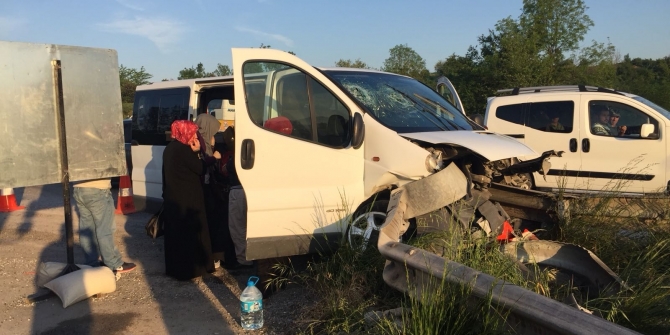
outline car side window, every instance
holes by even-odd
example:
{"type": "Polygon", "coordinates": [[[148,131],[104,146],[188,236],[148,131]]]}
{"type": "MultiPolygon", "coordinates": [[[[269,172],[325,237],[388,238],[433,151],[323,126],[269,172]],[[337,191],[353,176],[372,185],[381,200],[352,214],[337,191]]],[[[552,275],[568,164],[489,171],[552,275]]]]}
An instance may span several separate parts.
{"type": "Polygon", "coordinates": [[[652,135],[658,139],[659,133],[659,124],[657,120],[647,114],[632,106],[616,102],[608,101],[589,101],[589,110],[590,130],[592,134],[600,136],[612,136],[632,138],[640,138],[642,125],[647,124],[653,125],[653,130],[652,135]]]}
{"type": "Polygon", "coordinates": [[[541,102],[531,103],[528,112],[526,126],[544,132],[571,133],[573,128],[574,116],[574,101],[552,101],[550,102],[541,102]]]}
{"type": "Polygon", "coordinates": [[[520,125],[524,125],[523,116],[523,104],[513,104],[511,105],[500,106],[496,108],[496,118],[500,119],[520,125]]]}
{"type": "Polygon", "coordinates": [[[249,62],[243,66],[248,113],[255,124],[262,128],[288,136],[315,142],[333,147],[346,147],[350,140],[350,114],[348,110],[334,95],[318,82],[299,70],[282,64],[263,62],[249,62]]]}
{"type": "Polygon", "coordinates": [[[321,84],[310,78],[309,83],[313,111],[316,119],[317,141],[320,143],[335,147],[347,147],[349,140],[349,132],[351,120],[349,111],[345,107],[336,97],[321,84]]]}

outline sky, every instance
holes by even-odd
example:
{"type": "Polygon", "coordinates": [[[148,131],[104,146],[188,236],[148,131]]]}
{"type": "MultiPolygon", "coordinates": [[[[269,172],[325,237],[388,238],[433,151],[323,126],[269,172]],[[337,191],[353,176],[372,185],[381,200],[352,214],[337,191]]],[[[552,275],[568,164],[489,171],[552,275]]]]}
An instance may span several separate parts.
{"type": "MultiPolygon", "coordinates": [[[[488,32],[500,20],[507,17],[518,18],[522,7],[522,0],[443,0],[439,1],[417,0],[410,1],[346,0],[329,1],[317,0],[104,0],[0,0],[0,40],[69,45],[115,49],[118,53],[119,63],[130,68],[143,68],[154,77],[150,80],[177,79],[180,70],[202,62],[207,71],[213,71],[219,63],[232,67],[230,48],[269,45],[274,49],[293,51],[298,57],[315,66],[331,67],[340,59],[359,59],[375,68],[381,67],[391,48],[404,43],[425,59],[427,68],[433,72],[435,64],[453,54],[464,56],[469,46],[477,44],[477,37],[488,32]]],[[[670,56],[670,0],[585,0],[588,7],[586,13],[594,21],[581,46],[591,45],[592,41],[613,43],[620,55],[654,59],[670,56]]]]}

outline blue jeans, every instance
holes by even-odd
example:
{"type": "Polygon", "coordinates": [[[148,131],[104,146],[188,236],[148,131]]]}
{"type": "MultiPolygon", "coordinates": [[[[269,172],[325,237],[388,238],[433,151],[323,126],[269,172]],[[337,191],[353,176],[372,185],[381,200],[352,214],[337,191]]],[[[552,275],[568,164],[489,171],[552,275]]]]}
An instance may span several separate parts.
{"type": "Polygon", "coordinates": [[[85,256],[85,264],[93,266],[99,266],[99,260],[100,255],[104,264],[113,270],[121,266],[123,262],[119,251],[114,244],[114,234],[116,229],[114,213],[114,203],[110,189],[103,189],[80,187],[74,187],[73,195],[79,212],[79,240],[85,256]]]}

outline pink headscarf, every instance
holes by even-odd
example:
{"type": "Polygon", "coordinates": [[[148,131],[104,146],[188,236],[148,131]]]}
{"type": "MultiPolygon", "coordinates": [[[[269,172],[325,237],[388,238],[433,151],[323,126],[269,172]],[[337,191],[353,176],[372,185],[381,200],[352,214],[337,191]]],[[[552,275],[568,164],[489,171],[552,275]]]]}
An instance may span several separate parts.
{"type": "Polygon", "coordinates": [[[189,143],[197,132],[199,128],[198,125],[191,121],[185,120],[177,120],[172,123],[171,128],[171,137],[175,139],[184,144],[189,145],[189,143]]]}

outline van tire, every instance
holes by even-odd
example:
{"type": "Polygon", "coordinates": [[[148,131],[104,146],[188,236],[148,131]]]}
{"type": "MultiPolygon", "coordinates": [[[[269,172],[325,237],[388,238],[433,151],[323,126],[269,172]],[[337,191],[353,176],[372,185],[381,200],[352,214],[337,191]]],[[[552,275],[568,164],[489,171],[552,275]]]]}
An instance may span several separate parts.
{"type": "MultiPolygon", "coordinates": [[[[377,248],[377,244],[379,237],[381,225],[386,221],[389,200],[385,199],[378,199],[373,202],[368,202],[361,204],[357,210],[353,214],[351,223],[347,228],[345,235],[346,243],[351,247],[357,250],[364,251],[370,248],[377,248]],[[368,226],[372,223],[372,227],[368,226]]],[[[412,237],[416,234],[416,219],[410,219],[410,224],[407,231],[401,236],[401,241],[405,241],[412,237]]]]}

